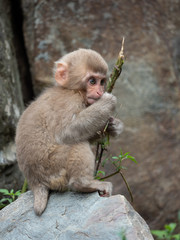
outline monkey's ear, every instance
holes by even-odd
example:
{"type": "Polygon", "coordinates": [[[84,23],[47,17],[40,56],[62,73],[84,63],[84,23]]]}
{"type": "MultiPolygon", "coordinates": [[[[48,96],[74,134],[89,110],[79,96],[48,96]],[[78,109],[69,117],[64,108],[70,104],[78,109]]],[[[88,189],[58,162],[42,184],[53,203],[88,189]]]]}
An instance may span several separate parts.
{"type": "Polygon", "coordinates": [[[60,62],[56,63],[55,79],[57,83],[61,85],[61,86],[65,86],[68,81],[68,65],[64,62],[60,62]]]}

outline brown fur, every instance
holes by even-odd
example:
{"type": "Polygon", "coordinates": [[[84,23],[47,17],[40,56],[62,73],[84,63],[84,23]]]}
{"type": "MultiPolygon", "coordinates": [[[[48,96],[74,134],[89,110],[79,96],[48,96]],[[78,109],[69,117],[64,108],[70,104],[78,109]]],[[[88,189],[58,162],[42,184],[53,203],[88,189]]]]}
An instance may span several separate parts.
{"type": "MultiPolygon", "coordinates": [[[[30,186],[34,193],[34,209],[37,215],[41,215],[46,207],[49,189],[63,191],[69,189],[82,192],[90,192],[98,190],[105,195],[110,195],[112,190],[111,183],[98,181],[93,179],[94,167],[94,156],[91,150],[89,142],[97,133],[97,132],[103,128],[115,109],[116,100],[113,95],[106,93],[97,101],[93,104],[87,107],[85,98],[84,91],[70,90],[66,84],[66,88],[59,86],[55,86],[47,90],[41,95],[25,110],[20,119],[17,128],[16,136],[17,156],[19,167],[27,179],[30,186]]],[[[94,65],[99,64],[99,69],[106,71],[104,60],[95,52],[85,50],[83,53],[87,59],[87,53],[94,59],[94,65]]],[[[80,68],[76,65],[76,72],[80,68]]],[[[81,82],[82,77],[79,76],[79,82],[81,82]]],[[[80,60],[83,61],[83,56],[80,60]]]]}

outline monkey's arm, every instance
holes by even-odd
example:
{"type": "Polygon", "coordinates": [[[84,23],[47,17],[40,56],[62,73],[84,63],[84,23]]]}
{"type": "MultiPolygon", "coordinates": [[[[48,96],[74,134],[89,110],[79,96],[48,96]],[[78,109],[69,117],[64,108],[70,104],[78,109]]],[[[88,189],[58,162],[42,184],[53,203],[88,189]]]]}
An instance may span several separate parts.
{"type": "Polygon", "coordinates": [[[69,124],[68,123],[66,128],[62,130],[62,132],[57,135],[56,138],[59,143],[71,144],[76,143],[82,141],[86,141],[92,138],[98,131],[102,130],[105,125],[107,121],[113,113],[115,108],[116,103],[116,99],[113,95],[106,93],[98,100],[98,101],[88,107],[84,109],[72,119],[72,120],[69,124]]]}

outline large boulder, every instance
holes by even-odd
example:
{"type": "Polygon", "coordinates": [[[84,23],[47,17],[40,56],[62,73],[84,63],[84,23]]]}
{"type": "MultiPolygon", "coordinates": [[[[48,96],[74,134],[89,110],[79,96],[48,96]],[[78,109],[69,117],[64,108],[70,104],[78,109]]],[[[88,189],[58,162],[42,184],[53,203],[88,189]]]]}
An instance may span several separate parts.
{"type": "Polygon", "coordinates": [[[21,113],[23,109],[22,94],[21,94],[19,74],[15,52],[13,45],[13,36],[11,23],[10,18],[10,5],[8,1],[0,1],[0,188],[19,188],[22,183],[22,178],[17,166],[16,161],[16,152],[14,140],[16,125],[21,113]]]}
{"type": "Polygon", "coordinates": [[[99,197],[98,193],[90,194],[81,194],[69,192],[63,193],[55,193],[51,194],[48,203],[47,208],[41,217],[35,216],[33,209],[33,196],[30,191],[20,197],[20,198],[5,208],[0,213],[0,240],[27,240],[25,239],[42,240],[56,239],[62,240],[86,240],[84,239],[93,240],[118,240],[123,239],[119,236],[124,233],[126,240],[154,240],[149,230],[149,227],[136,211],[135,211],[124,197],[120,195],[113,196],[108,198],[99,197]]]}
{"type": "MultiPolygon", "coordinates": [[[[134,196],[134,206],[148,222],[152,228],[159,228],[169,221],[174,221],[180,206],[180,193],[179,189],[180,175],[180,166],[179,162],[180,150],[179,146],[180,140],[180,109],[179,105],[180,95],[179,63],[180,59],[180,18],[177,18],[180,14],[179,1],[175,0],[169,1],[158,0],[154,1],[118,1],[114,0],[100,1],[93,0],[89,1],[80,0],[74,1],[59,0],[49,1],[23,0],[22,5],[24,17],[24,35],[34,86],[36,93],[42,90],[42,86],[49,84],[52,79],[53,62],[69,51],[82,47],[95,49],[103,55],[110,65],[110,71],[115,62],[121,46],[122,37],[125,36],[125,62],[120,80],[116,85],[114,92],[118,99],[117,115],[122,119],[125,125],[124,133],[111,145],[111,151],[113,155],[117,155],[120,148],[136,157],[138,165],[127,162],[128,169],[126,176],[134,196]]],[[[114,193],[124,194],[128,197],[126,188],[118,176],[113,178],[114,186],[114,193]]]]}

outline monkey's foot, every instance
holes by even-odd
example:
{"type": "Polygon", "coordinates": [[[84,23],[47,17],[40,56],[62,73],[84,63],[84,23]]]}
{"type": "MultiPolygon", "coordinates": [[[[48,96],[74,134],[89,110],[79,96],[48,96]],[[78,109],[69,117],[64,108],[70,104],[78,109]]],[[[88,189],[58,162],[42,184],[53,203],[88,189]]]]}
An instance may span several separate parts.
{"type": "Polygon", "coordinates": [[[108,197],[112,195],[112,183],[108,182],[104,182],[100,184],[102,185],[101,186],[98,192],[100,193],[98,194],[102,197],[108,197]]]}

